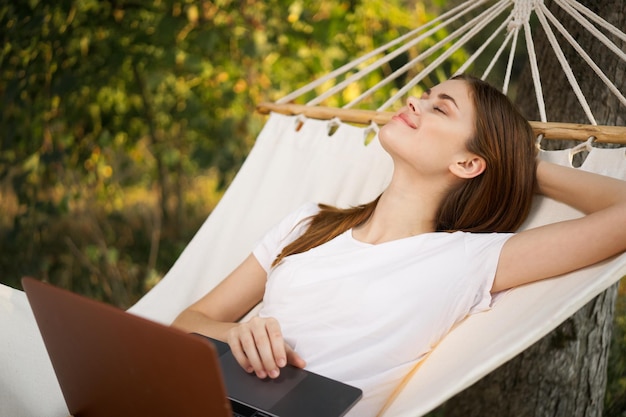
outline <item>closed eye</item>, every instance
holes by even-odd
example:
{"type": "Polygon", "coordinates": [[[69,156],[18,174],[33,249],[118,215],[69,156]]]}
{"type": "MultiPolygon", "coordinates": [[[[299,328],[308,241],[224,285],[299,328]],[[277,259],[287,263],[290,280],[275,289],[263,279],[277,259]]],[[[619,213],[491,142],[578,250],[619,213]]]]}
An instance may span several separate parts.
{"type": "Polygon", "coordinates": [[[438,112],[440,112],[440,113],[445,115],[447,113],[444,110],[437,106],[434,106],[433,109],[438,112]]]}

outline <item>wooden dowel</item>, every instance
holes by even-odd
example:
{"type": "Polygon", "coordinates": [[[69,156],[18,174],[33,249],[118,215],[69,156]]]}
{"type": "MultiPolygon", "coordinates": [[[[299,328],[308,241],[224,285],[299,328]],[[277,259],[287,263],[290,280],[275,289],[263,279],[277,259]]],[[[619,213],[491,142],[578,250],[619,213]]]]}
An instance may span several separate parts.
{"type": "MultiPolygon", "coordinates": [[[[257,109],[262,115],[274,112],[289,115],[296,115],[300,114],[313,119],[329,120],[336,117],[344,122],[368,125],[373,122],[379,125],[383,125],[388,122],[394,113],[368,110],[347,109],[317,106],[310,106],[294,104],[279,104],[266,102],[258,104],[257,109]]],[[[596,142],[605,143],[626,144],[626,126],[601,126],[567,123],[540,122],[530,121],[531,126],[537,136],[543,134],[546,139],[552,139],[584,141],[593,136],[596,142]]]]}

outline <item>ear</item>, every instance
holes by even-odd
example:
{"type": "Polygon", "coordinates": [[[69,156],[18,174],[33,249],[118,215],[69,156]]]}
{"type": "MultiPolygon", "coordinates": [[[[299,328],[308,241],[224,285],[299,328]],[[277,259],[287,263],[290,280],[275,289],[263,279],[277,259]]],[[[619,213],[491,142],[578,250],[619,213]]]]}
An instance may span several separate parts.
{"type": "Polygon", "coordinates": [[[486,168],[486,164],[485,160],[481,157],[474,154],[467,154],[465,159],[458,160],[454,163],[449,166],[450,171],[456,176],[463,179],[470,179],[478,176],[484,172],[486,168]]]}

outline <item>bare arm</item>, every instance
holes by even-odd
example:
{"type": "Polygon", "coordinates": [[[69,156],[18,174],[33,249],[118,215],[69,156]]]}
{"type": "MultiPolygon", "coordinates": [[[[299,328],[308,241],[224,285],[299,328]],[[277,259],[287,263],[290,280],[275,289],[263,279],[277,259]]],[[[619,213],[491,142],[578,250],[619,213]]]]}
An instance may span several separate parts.
{"type": "Polygon", "coordinates": [[[228,343],[234,356],[242,367],[249,372],[254,372],[261,378],[268,376],[275,378],[279,376],[279,369],[288,363],[303,368],[305,363],[284,341],[278,322],[271,318],[254,318],[245,323],[237,323],[246,313],[262,300],[267,278],[267,274],[253,255],[249,255],[242,263],[217,286],[199,300],[181,312],[171,325],[185,331],[203,334],[228,343]]]}
{"type": "Polygon", "coordinates": [[[253,255],[249,255],[245,260],[218,285],[199,300],[184,310],[174,321],[171,325],[185,331],[200,333],[226,342],[228,338],[228,333],[246,313],[262,300],[267,276],[264,270],[253,255]]]}
{"type": "Polygon", "coordinates": [[[492,291],[498,291],[535,281],[559,275],[596,263],[626,250],[626,182],[572,168],[568,168],[540,161],[537,170],[537,179],[540,193],[565,203],[587,214],[579,219],[560,222],[521,232],[509,239],[504,245],[500,258],[492,291]]]}

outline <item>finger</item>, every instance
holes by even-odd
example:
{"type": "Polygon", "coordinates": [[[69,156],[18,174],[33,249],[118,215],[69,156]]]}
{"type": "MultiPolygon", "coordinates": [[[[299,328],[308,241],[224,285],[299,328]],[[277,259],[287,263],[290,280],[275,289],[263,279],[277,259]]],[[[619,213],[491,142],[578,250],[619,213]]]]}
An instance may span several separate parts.
{"type": "Polygon", "coordinates": [[[265,378],[263,366],[257,352],[253,337],[246,325],[241,325],[240,327],[233,330],[229,335],[228,342],[234,357],[239,364],[246,372],[250,373],[254,372],[261,378],[265,378]]]}
{"type": "Polygon", "coordinates": [[[287,363],[287,356],[285,348],[285,343],[280,326],[277,320],[273,319],[268,319],[266,322],[266,327],[271,347],[274,360],[277,366],[280,368],[284,367],[287,363]]]}
{"type": "Polygon", "coordinates": [[[259,321],[253,324],[252,333],[256,349],[260,358],[261,364],[266,374],[273,378],[278,377],[280,371],[275,358],[271,339],[267,327],[267,320],[259,321]]]}
{"type": "Polygon", "coordinates": [[[287,361],[290,365],[300,368],[304,368],[306,365],[306,361],[288,345],[286,345],[286,349],[287,361]]]}
{"type": "Polygon", "coordinates": [[[239,334],[233,331],[228,336],[227,341],[231,350],[233,356],[239,364],[246,372],[250,373],[254,370],[247,356],[244,351],[240,338],[239,334]]]}
{"type": "Polygon", "coordinates": [[[254,331],[250,333],[246,333],[241,339],[242,346],[245,354],[252,367],[254,372],[259,378],[263,379],[267,377],[267,373],[265,364],[264,364],[261,352],[257,343],[257,339],[254,335],[254,331]]]}

